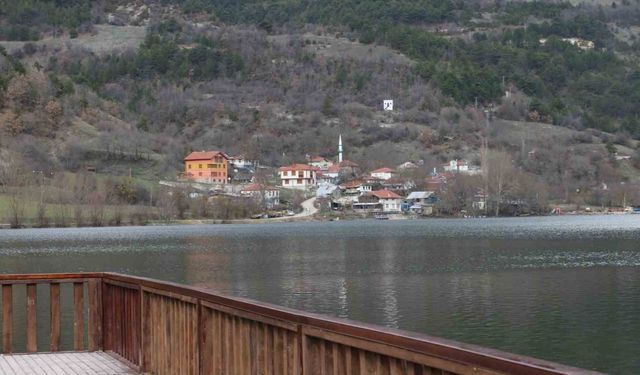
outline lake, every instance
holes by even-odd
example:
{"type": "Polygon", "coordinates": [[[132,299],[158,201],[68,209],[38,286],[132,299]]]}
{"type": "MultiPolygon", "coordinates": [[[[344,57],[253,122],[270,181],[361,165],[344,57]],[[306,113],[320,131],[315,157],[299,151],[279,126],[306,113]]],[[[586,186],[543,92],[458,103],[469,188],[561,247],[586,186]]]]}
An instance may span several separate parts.
{"type": "MultiPolygon", "coordinates": [[[[0,273],[17,273],[93,271],[113,271],[208,287],[217,291],[299,309],[404,329],[491,347],[585,368],[620,374],[640,373],[640,215],[489,219],[441,219],[410,221],[361,221],[189,226],[0,230],[0,273]]],[[[47,340],[47,327],[41,327],[40,340],[47,340]]]]}

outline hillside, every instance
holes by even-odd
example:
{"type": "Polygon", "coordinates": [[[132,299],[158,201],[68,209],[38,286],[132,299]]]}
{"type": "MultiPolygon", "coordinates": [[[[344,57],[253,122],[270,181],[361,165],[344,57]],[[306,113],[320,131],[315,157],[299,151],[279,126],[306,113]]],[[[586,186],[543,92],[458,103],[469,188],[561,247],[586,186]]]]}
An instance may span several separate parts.
{"type": "Polygon", "coordinates": [[[337,135],[343,134],[348,158],[368,169],[424,159],[426,171],[451,159],[465,159],[480,165],[482,140],[486,136],[490,150],[509,154],[514,169],[543,186],[552,200],[576,201],[570,192],[588,191],[578,199],[594,205],[623,201],[601,192],[601,186],[617,186],[625,192],[639,182],[637,140],[640,133],[640,68],[638,64],[640,4],[624,1],[615,5],[570,2],[398,1],[305,1],[278,2],[210,0],[122,1],[0,1],[0,154],[29,165],[30,170],[79,173],[90,167],[107,176],[133,176],[150,181],[175,178],[181,168],[181,158],[193,149],[222,149],[231,154],[241,154],[273,167],[304,160],[305,154],[335,157],[337,135]],[[395,99],[395,111],[383,112],[383,99],[395,99]],[[572,45],[570,40],[592,41],[593,45],[572,45]],[[489,111],[493,115],[488,131],[484,116],[489,111]]]}

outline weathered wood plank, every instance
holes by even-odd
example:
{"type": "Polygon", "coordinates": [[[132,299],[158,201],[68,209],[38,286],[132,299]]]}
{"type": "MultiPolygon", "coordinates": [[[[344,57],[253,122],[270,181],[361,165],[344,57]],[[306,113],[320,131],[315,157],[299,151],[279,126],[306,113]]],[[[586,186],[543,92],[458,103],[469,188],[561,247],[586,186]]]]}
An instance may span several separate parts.
{"type": "Polygon", "coordinates": [[[60,283],[51,283],[50,286],[50,351],[56,352],[60,350],[60,340],[61,318],[60,295],[60,283]]]}
{"type": "Polygon", "coordinates": [[[102,328],[103,321],[102,320],[102,292],[101,281],[97,280],[91,280],[88,284],[89,314],[88,343],[88,351],[94,351],[101,350],[103,345],[102,328]]]}
{"type": "Polygon", "coordinates": [[[81,282],[73,283],[74,316],[73,325],[73,343],[74,350],[79,351],[84,349],[84,332],[85,328],[84,323],[84,283],[81,282]]]}
{"type": "Polygon", "coordinates": [[[0,355],[0,373],[4,375],[93,375],[97,374],[122,375],[135,375],[137,372],[115,358],[100,352],[82,352],[80,353],[43,353],[23,355],[0,355]]]}
{"type": "Polygon", "coordinates": [[[3,323],[2,327],[3,331],[3,353],[11,353],[13,350],[13,297],[12,288],[13,288],[11,284],[2,285],[3,313],[3,323]]]}
{"type": "Polygon", "coordinates": [[[37,284],[27,284],[26,291],[27,289],[27,304],[26,308],[27,316],[27,328],[26,347],[26,351],[29,353],[37,352],[37,312],[36,308],[37,300],[37,284]]]}

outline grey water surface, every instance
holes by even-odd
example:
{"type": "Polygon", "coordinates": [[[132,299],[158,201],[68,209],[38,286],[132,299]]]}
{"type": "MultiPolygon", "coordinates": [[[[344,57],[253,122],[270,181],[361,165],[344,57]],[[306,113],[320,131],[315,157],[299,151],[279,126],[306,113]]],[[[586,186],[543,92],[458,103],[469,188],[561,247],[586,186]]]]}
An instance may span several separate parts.
{"type": "MultiPolygon", "coordinates": [[[[640,373],[640,215],[489,219],[440,219],[413,221],[356,221],[233,225],[5,230],[0,232],[0,273],[17,273],[89,271],[113,271],[208,287],[227,294],[251,298],[284,306],[424,333],[528,355],[584,368],[619,374],[640,373]]],[[[47,344],[48,322],[39,322],[41,346],[47,344]]],[[[68,342],[70,330],[64,332],[68,342]]],[[[23,324],[20,316],[16,325],[23,324]]]]}

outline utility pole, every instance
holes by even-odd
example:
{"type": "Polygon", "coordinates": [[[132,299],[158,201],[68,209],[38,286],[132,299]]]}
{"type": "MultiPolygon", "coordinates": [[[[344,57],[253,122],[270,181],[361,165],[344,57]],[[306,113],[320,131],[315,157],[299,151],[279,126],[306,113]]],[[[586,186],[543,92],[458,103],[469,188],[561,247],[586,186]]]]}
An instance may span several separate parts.
{"type": "Polygon", "coordinates": [[[486,217],[488,213],[488,204],[487,199],[489,192],[489,180],[488,145],[488,141],[490,126],[491,116],[491,112],[488,108],[484,111],[485,117],[485,127],[484,136],[482,140],[482,148],[481,152],[482,164],[482,168],[484,187],[483,197],[484,201],[484,211],[486,217]]]}

